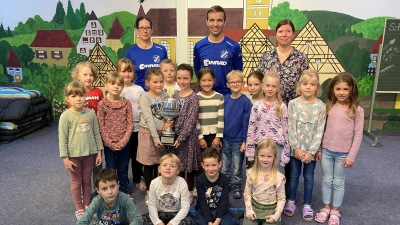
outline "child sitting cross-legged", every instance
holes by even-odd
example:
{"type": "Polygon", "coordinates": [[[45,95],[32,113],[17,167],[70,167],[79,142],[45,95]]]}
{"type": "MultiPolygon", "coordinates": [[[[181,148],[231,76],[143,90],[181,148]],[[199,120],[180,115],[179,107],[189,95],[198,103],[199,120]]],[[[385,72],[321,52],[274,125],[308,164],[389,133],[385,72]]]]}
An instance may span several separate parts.
{"type": "Polygon", "coordinates": [[[143,220],[137,208],[128,195],[119,191],[119,186],[118,177],[113,169],[105,168],[100,170],[98,174],[95,177],[95,184],[98,195],[94,198],[82,217],[81,217],[77,225],[85,224],[89,225],[94,215],[98,218],[96,224],[120,224],[139,225],[143,224],[143,220]],[[128,215],[131,220],[129,222],[128,215]]]}
{"type": "Polygon", "coordinates": [[[228,211],[229,203],[229,179],[224,174],[219,172],[222,165],[222,163],[219,152],[215,147],[206,148],[202,155],[202,166],[205,172],[197,177],[196,182],[197,193],[198,195],[196,207],[196,213],[193,217],[196,225],[212,224],[213,225],[240,225],[239,220],[236,214],[228,211]]]}

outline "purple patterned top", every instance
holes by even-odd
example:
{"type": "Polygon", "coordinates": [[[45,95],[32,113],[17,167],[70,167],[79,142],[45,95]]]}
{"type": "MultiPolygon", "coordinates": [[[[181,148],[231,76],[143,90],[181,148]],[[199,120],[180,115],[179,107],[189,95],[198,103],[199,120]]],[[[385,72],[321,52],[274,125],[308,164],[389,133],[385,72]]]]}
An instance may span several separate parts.
{"type": "Polygon", "coordinates": [[[290,158],[290,149],[288,131],[288,117],[287,108],[285,104],[281,105],[283,118],[276,117],[276,108],[277,104],[275,101],[268,110],[264,101],[265,100],[258,100],[252,108],[249,121],[248,133],[247,138],[245,155],[250,159],[248,160],[253,160],[255,155],[255,144],[266,138],[270,138],[274,140],[277,145],[283,146],[281,157],[281,165],[283,166],[289,162],[290,158]]]}
{"type": "Polygon", "coordinates": [[[289,55],[287,59],[281,64],[278,56],[276,48],[268,51],[264,52],[261,57],[258,65],[256,69],[264,74],[271,70],[278,73],[280,77],[280,81],[282,86],[281,93],[283,100],[286,105],[291,100],[297,97],[297,95],[295,91],[297,83],[303,71],[309,69],[308,60],[307,56],[293,47],[293,51],[289,55]]]}

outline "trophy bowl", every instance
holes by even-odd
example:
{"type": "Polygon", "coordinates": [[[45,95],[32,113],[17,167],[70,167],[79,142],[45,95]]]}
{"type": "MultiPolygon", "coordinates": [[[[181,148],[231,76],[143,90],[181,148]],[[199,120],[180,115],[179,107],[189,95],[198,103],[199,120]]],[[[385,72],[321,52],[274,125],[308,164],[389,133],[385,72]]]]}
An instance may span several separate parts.
{"type": "Polygon", "coordinates": [[[162,99],[159,105],[160,105],[160,113],[164,118],[167,128],[161,132],[160,139],[162,144],[165,145],[173,146],[176,139],[174,130],[172,129],[171,125],[174,120],[180,113],[183,108],[183,99],[180,103],[177,99],[176,95],[170,94],[166,97],[167,98],[162,99]]]}

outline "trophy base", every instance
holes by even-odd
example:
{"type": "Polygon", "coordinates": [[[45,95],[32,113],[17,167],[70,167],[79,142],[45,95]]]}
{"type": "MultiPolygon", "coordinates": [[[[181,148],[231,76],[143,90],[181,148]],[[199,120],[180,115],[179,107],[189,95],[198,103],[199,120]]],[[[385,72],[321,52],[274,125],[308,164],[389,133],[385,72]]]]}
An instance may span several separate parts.
{"type": "Polygon", "coordinates": [[[161,143],[164,145],[169,146],[173,146],[176,140],[176,137],[175,136],[171,136],[161,135],[160,138],[161,143]]]}

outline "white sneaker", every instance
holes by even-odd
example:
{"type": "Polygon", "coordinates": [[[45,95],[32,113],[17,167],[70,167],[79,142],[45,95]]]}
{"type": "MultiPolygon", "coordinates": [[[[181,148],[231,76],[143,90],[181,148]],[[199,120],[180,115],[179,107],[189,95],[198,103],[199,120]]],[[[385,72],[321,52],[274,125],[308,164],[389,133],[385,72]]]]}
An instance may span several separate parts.
{"type": "Polygon", "coordinates": [[[194,198],[197,198],[198,197],[197,192],[197,190],[195,186],[192,191],[192,194],[194,198]]]}
{"type": "Polygon", "coordinates": [[[145,204],[148,205],[149,201],[149,191],[147,191],[145,197],[145,204]]]}

